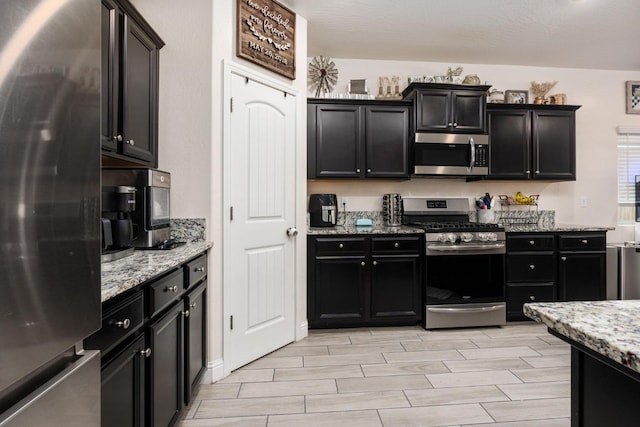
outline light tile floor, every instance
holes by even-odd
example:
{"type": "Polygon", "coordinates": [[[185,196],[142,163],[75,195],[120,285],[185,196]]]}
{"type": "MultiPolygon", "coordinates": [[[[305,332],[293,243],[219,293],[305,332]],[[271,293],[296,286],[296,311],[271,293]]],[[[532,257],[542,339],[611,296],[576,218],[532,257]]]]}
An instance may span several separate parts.
{"type": "Polygon", "coordinates": [[[427,331],[418,327],[311,330],[307,338],[282,348],[238,370],[215,384],[201,386],[179,425],[183,427],[210,426],[351,426],[386,426],[565,427],[570,426],[570,346],[547,333],[545,326],[524,321],[501,327],[427,331]]]}

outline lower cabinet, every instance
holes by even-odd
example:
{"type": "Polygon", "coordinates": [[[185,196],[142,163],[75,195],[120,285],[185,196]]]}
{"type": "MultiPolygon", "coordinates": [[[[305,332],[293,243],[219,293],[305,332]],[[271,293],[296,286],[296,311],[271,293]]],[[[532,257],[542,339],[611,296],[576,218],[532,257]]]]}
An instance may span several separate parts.
{"type": "Polygon", "coordinates": [[[104,304],[102,329],[85,340],[84,346],[88,349],[99,349],[102,353],[102,389],[101,426],[106,427],[140,427],[145,426],[162,427],[175,425],[183,409],[189,402],[206,366],[206,253],[156,280],[141,284],[129,293],[114,298],[104,304]]]}
{"type": "Polygon", "coordinates": [[[419,323],[421,319],[423,276],[422,271],[424,247],[423,235],[386,235],[374,236],[352,235],[334,235],[330,236],[308,236],[308,319],[310,328],[345,327],[371,325],[410,325],[419,323]]]}
{"type": "Polygon", "coordinates": [[[558,281],[559,301],[574,301],[601,300],[606,299],[606,238],[604,233],[584,233],[580,234],[559,234],[559,250],[558,254],[559,260],[558,281]]]}

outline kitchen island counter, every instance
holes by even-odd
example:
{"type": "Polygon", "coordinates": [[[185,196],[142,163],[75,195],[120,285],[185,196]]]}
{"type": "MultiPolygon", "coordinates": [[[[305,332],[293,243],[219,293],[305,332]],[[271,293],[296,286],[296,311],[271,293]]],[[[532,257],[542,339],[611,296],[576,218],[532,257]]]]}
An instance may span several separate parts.
{"type": "Polygon", "coordinates": [[[636,425],[640,415],[637,399],[640,393],[640,300],[609,301],[541,303],[524,304],[524,313],[531,318],[546,325],[551,333],[571,344],[571,426],[623,426],[636,425]]]}
{"type": "Polygon", "coordinates": [[[104,302],[142,283],[159,276],[208,250],[213,244],[205,241],[189,242],[172,250],[137,250],[131,255],[116,261],[101,263],[101,300],[104,302]]]}

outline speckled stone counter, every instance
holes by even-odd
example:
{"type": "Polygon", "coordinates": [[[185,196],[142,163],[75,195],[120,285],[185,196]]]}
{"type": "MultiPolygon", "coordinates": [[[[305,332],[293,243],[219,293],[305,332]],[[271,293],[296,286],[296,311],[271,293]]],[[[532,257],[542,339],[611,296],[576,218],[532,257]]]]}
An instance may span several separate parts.
{"type": "Polygon", "coordinates": [[[393,226],[375,225],[371,227],[357,227],[354,225],[348,225],[346,226],[322,227],[309,227],[307,231],[308,235],[330,235],[353,234],[405,234],[424,233],[423,230],[415,227],[403,226],[393,226]]]}
{"type": "Polygon", "coordinates": [[[101,298],[104,302],[150,279],[154,278],[196,256],[212,247],[212,243],[203,241],[191,242],[171,250],[136,250],[132,255],[113,262],[101,263],[101,298]]]}
{"type": "Polygon", "coordinates": [[[548,326],[550,333],[571,344],[571,427],[577,427],[619,427],[636,426],[640,417],[640,407],[637,400],[640,395],[640,300],[630,300],[612,301],[541,303],[529,303],[524,305],[524,314],[548,326]]]}
{"type": "Polygon", "coordinates": [[[530,303],[524,305],[524,313],[529,317],[544,324],[552,330],[593,350],[604,356],[640,373],[640,300],[627,300],[623,301],[612,300],[608,301],[578,302],[530,303]]]}
{"type": "Polygon", "coordinates": [[[612,227],[593,226],[583,225],[570,225],[556,224],[551,226],[527,225],[505,225],[504,227],[506,232],[510,233],[521,232],[529,233],[542,232],[605,232],[615,229],[612,227]]]}

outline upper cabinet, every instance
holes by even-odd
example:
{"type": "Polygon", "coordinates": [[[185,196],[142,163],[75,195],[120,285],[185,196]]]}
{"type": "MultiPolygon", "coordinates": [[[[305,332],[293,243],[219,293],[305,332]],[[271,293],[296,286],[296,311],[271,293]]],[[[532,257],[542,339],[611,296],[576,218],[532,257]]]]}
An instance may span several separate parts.
{"type": "Polygon", "coordinates": [[[486,94],[489,86],[480,86],[445,84],[421,83],[411,83],[403,92],[403,98],[413,100],[415,109],[415,132],[471,133],[476,134],[486,134],[486,94]]]}
{"type": "Polygon", "coordinates": [[[410,118],[411,108],[409,103],[386,101],[344,101],[320,99],[309,99],[308,104],[308,179],[325,178],[355,179],[368,178],[386,178],[407,179],[409,175],[409,152],[410,118]]]}
{"type": "Polygon", "coordinates": [[[150,167],[157,167],[158,90],[158,51],[165,43],[127,0],[102,0],[102,140],[103,165],[140,165],[150,167]]]}
{"type": "Polygon", "coordinates": [[[498,104],[488,104],[488,126],[490,153],[490,166],[489,179],[576,180],[576,170],[575,112],[580,106],[562,105],[498,104]]]}

